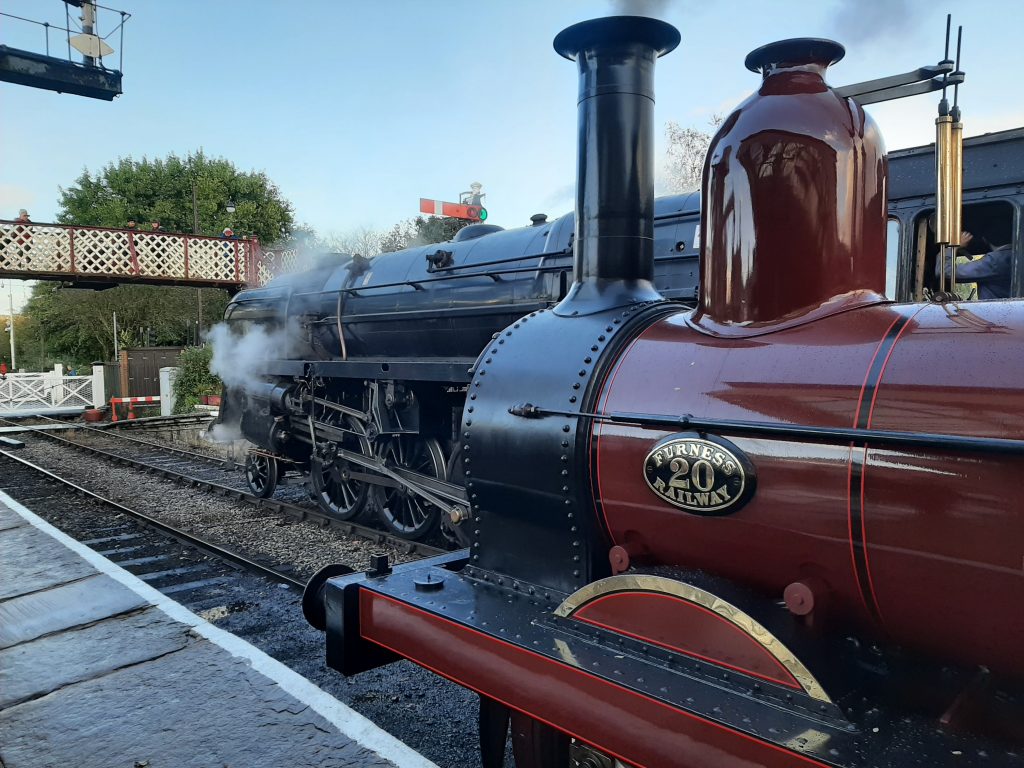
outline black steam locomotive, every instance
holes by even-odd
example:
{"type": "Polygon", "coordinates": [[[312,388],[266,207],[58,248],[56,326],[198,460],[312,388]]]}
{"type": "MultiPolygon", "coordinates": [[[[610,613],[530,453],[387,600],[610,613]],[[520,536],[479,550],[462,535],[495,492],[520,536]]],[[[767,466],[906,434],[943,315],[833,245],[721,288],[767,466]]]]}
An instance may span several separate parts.
{"type": "MultiPolygon", "coordinates": [[[[264,287],[235,295],[224,319],[238,335],[257,325],[285,340],[279,359],[270,363],[261,382],[226,392],[220,421],[239,425],[242,435],[257,446],[247,457],[246,473],[251,489],[262,497],[271,495],[281,477],[308,480],[317,503],[327,513],[343,521],[376,514],[385,528],[398,536],[419,540],[436,529],[440,518],[447,537],[457,539],[457,523],[466,516],[466,498],[462,487],[457,436],[476,358],[495,333],[533,311],[549,308],[565,297],[571,283],[575,221],[572,212],[549,222],[544,215],[533,216],[531,226],[510,230],[488,224],[470,224],[451,241],[365,258],[358,256],[326,256],[309,271],[282,276],[264,287]]],[[[655,286],[667,297],[692,303],[698,282],[696,229],[699,222],[699,193],[659,198],[655,204],[655,286]]]]}

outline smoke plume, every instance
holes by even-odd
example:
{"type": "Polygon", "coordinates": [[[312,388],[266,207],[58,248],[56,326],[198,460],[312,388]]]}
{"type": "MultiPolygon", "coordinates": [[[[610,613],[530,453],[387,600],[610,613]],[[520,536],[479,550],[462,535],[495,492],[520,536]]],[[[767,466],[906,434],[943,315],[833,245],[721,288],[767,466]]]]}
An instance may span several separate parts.
{"type": "Polygon", "coordinates": [[[212,442],[220,444],[228,444],[244,438],[238,424],[214,423],[202,434],[204,438],[212,442]]]}
{"type": "Polygon", "coordinates": [[[617,14],[651,17],[661,19],[665,19],[669,5],[669,0],[614,0],[613,6],[617,14]]]}
{"type": "Polygon", "coordinates": [[[882,38],[903,35],[907,29],[913,29],[920,15],[917,10],[922,4],[921,0],[842,0],[832,20],[832,27],[838,40],[846,45],[872,43],[882,38]]]}
{"type": "Polygon", "coordinates": [[[209,330],[206,338],[213,350],[210,371],[220,377],[226,387],[248,391],[252,384],[261,381],[262,361],[289,357],[294,350],[298,337],[299,329],[293,320],[283,327],[270,329],[257,325],[250,326],[242,333],[236,333],[227,323],[219,323],[209,330]]]}

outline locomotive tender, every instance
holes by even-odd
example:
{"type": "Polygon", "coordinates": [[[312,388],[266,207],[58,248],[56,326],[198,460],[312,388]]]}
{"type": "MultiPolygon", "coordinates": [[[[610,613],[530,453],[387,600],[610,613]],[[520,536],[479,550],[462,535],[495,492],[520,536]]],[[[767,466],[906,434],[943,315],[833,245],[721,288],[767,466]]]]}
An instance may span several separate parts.
{"type": "MultiPolygon", "coordinates": [[[[886,167],[881,137],[862,107],[828,87],[824,71],[844,53],[836,42],[809,39],[782,41],[753,51],[745,63],[763,78],[758,90],[728,117],[713,141],[705,167],[700,290],[695,310],[661,296],[654,286],[652,157],[653,64],[680,42],[674,27],[648,18],[615,17],[577,24],[556,36],[555,49],[580,69],[578,187],[573,282],[558,305],[531,309],[483,344],[457,428],[468,548],[438,558],[393,567],[378,557],[366,574],[319,573],[307,586],[303,611],[326,634],[328,664],[348,675],[405,657],[480,694],[481,754],[486,768],[502,765],[510,726],[517,766],[806,766],[1021,765],[1024,745],[1024,518],[1015,483],[1024,468],[1024,305],[1009,301],[897,304],[885,298],[886,167]]],[[[281,415],[299,399],[325,409],[315,377],[301,397],[268,381],[267,401],[281,415]]],[[[303,375],[271,364],[267,376],[303,375]]]]}

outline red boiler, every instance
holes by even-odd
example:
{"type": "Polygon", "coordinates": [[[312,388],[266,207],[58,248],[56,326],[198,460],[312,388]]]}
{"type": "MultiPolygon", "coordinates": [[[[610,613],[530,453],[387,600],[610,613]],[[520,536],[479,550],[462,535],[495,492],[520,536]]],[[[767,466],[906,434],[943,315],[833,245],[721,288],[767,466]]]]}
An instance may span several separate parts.
{"type": "MultiPolygon", "coordinates": [[[[778,595],[795,582],[820,582],[827,588],[816,609],[871,625],[876,632],[940,656],[1024,676],[1019,640],[1024,634],[1024,510],[1005,501],[1015,497],[1024,457],[971,450],[859,446],[794,439],[730,438],[755,466],[758,487],[748,503],[730,515],[712,516],[686,511],[640,483],[644,458],[654,444],[678,429],[598,423],[594,429],[595,463],[600,508],[613,542],[626,548],[634,562],[685,563],[778,595]]],[[[600,400],[602,413],[698,414],[708,419],[1024,440],[1024,425],[1010,415],[1024,412],[1024,318],[1011,304],[995,303],[956,308],[938,305],[880,305],[852,310],[815,322],[738,340],[714,338],[695,328],[684,312],[651,326],[631,345],[611,373],[600,400]]]]}

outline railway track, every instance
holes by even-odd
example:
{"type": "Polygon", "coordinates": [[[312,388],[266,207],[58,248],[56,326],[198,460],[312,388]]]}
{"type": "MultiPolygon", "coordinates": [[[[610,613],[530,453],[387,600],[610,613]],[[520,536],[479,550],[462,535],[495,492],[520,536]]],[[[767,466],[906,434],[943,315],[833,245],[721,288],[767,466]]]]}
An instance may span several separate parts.
{"type": "Polygon", "coordinates": [[[241,571],[300,590],[304,588],[305,580],[295,576],[289,564],[268,564],[110,499],[7,450],[0,450],[0,455],[6,461],[4,488],[6,492],[73,536],[166,594],[200,612],[239,603],[236,593],[240,590],[234,583],[241,571]]]}
{"type": "MultiPolygon", "coordinates": [[[[129,467],[173,481],[184,486],[209,492],[219,497],[243,502],[256,508],[280,514],[290,521],[309,521],[344,535],[357,537],[371,543],[385,545],[394,550],[421,557],[429,557],[441,554],[446,550],[427,544],[398,538],[372,527],[349,521],[340,521],[322,512],[314,505],[279,499],[263,499],[249,492],[238,471],[241,465],[231,460],[168,446],[94,427],[47,419],[51,422],[65,425],[68,431],[83,431],[93,440],[108,441],[106,446],[95,446],[28,425],[19,425],[27,432],[48,441],[71,448],[119,465],[129,467]],[[145,452],[143,456],[129,455],[119,444],[133,446],[132,450],[145,452]]],[[[0,419],[4,423],[15,424],[7,420],[0,419]]]]}

